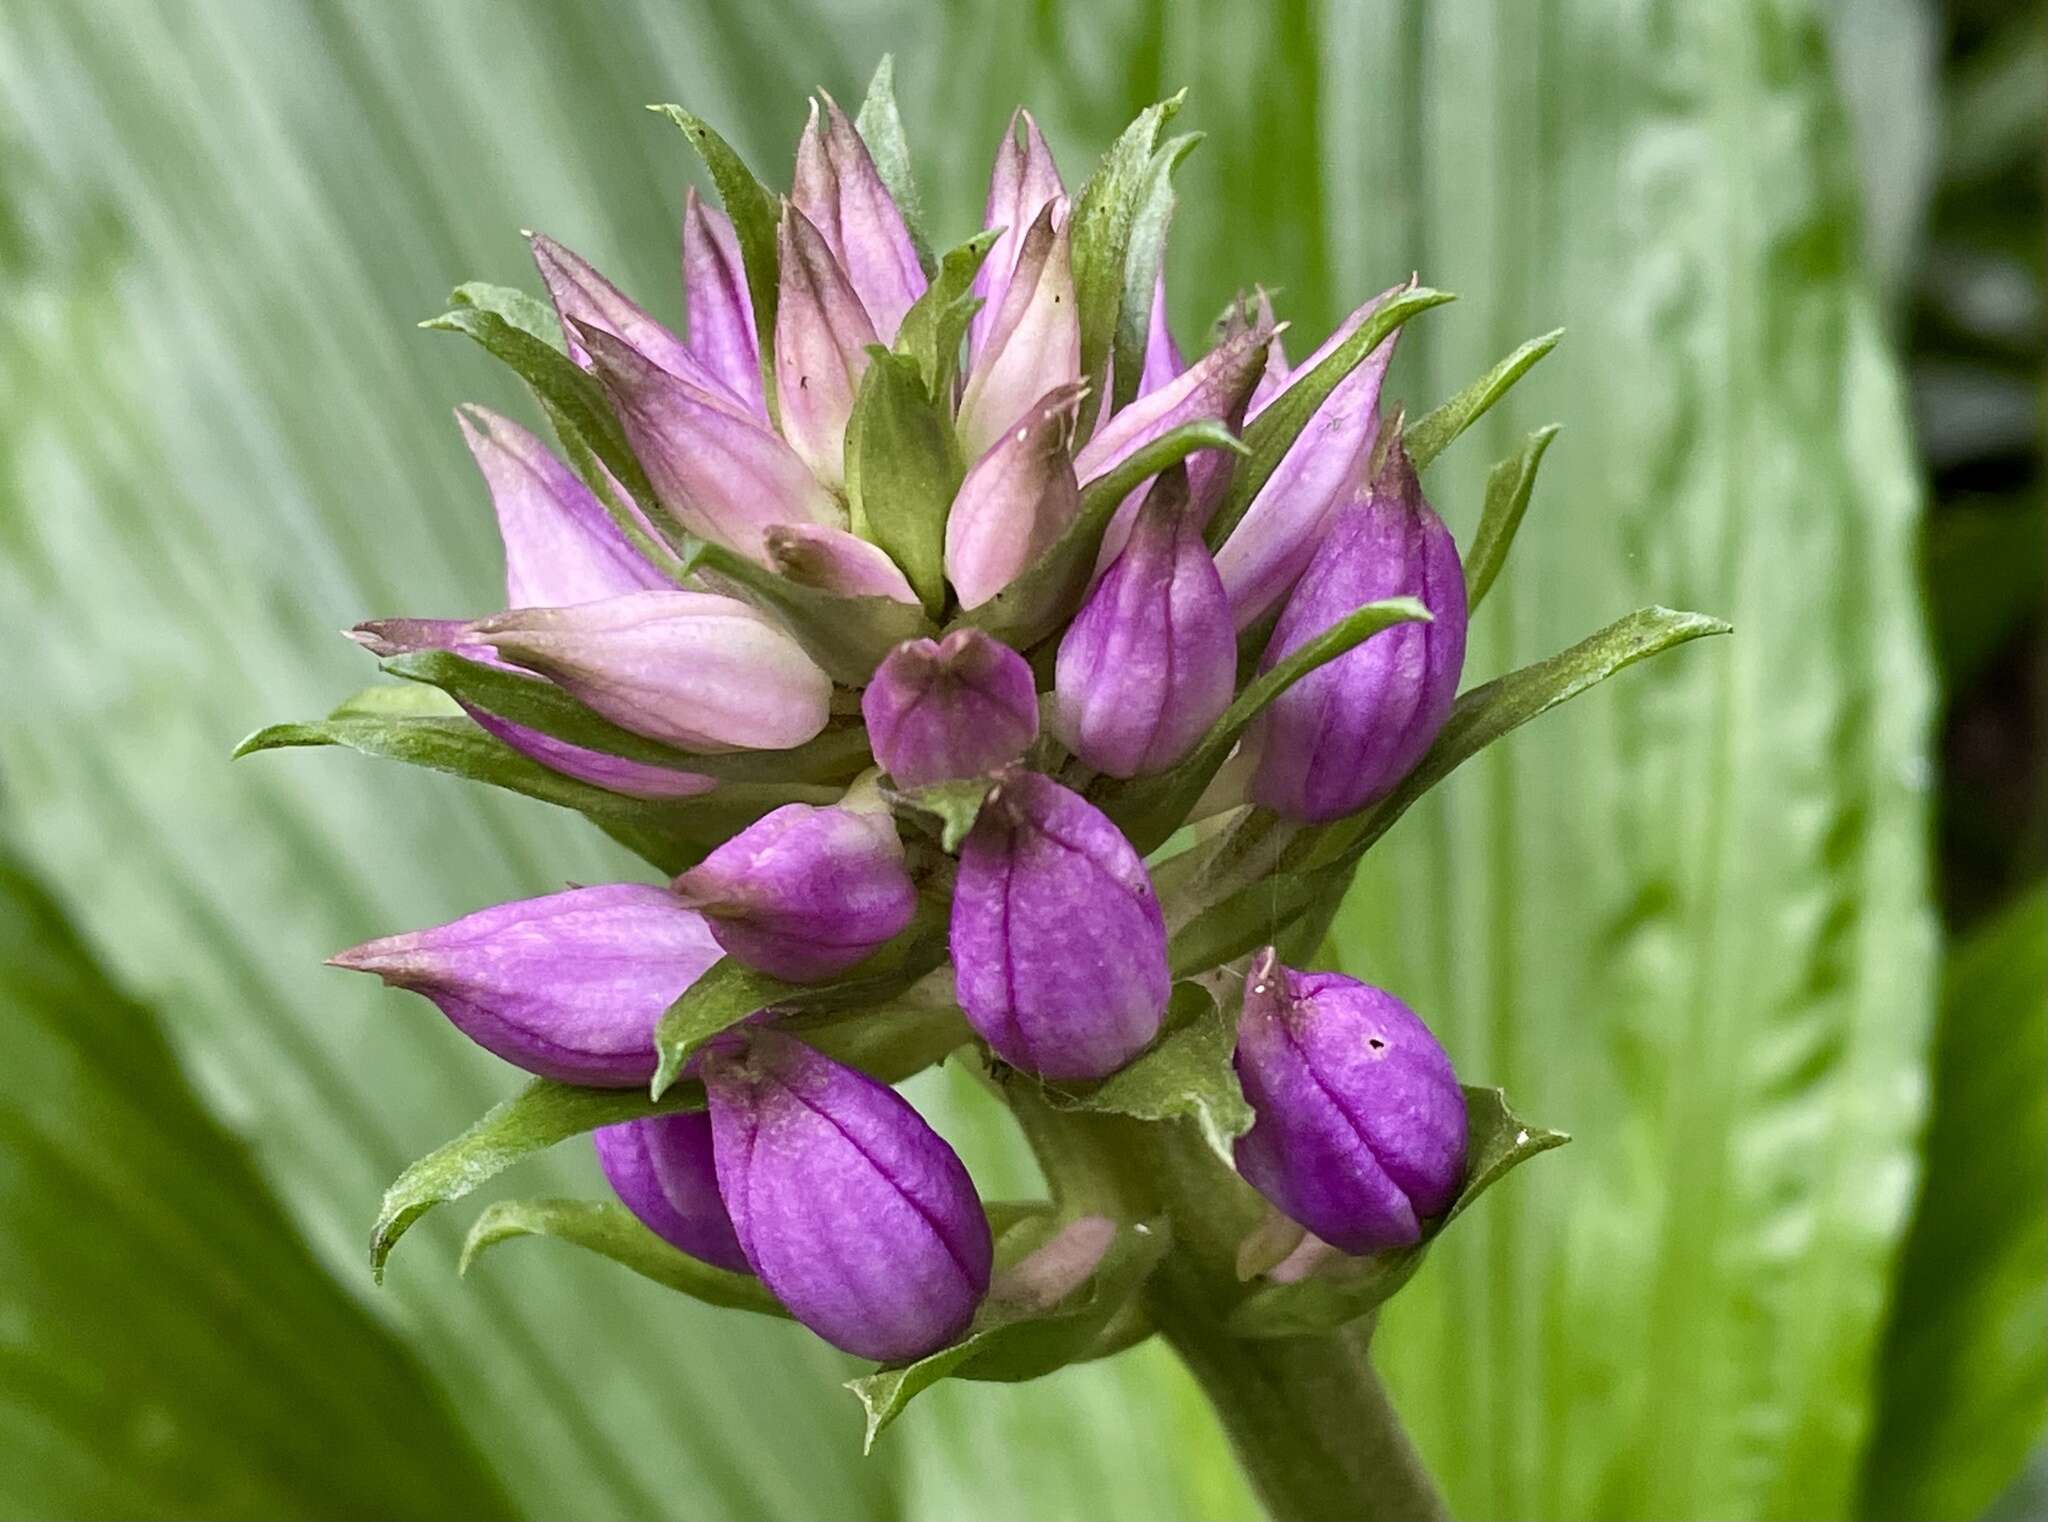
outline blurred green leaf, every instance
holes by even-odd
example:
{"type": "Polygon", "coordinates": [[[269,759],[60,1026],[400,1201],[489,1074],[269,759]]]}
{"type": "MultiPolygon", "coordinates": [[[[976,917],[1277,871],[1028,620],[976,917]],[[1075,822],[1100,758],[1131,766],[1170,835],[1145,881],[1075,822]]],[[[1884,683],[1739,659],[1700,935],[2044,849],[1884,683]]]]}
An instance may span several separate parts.
{"type": "Polygon", "coordinates": [[[1935,1050],[1933,1107],[1924,1142],[1926,1161],[1917,1207],[1898,1272],[1878,1379],[1879,1415],[1867,1449],[1859,1514],[1876,1522],[1963,1522],[1980,1516],[2016,1477],[2048,1420],[2048,1084],[2048,886],[2038,886],[2008,910],[1973,932],[1949,954],[1935,1050]]]}
{"type": "Polygon", "coordinates": [[[0,1319],[7,1327],[0,1382],[7,1461],[0,1464],[0,1512],[10,1516],[252,1518],[360,1516],[474,1518],[508,1516],[514,1509],[408,1348],[323,1271],[241,1147],[209,1116],[184,1080],[155,1016],[109,982],[50,896],[0,847],[0,1236],[0,1319]]]}

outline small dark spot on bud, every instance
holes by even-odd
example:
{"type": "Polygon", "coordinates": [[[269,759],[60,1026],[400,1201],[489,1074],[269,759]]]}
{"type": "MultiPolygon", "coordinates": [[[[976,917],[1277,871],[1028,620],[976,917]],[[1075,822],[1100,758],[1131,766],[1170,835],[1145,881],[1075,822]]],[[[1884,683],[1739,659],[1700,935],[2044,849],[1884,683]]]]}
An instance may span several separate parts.
{"type": "Polygon", "coordinates": [[[1368,1044],[1369,1048],[1375,1051],[1383,1050],[1386,1045],[1385,1041],[1377,1036],[1368,1038],[1368,1044]]]}
{"type": "Polygon", "coordinates": [[[808,375],[799,377],[799,390],[807,390],[808,384],[808,375]]]}

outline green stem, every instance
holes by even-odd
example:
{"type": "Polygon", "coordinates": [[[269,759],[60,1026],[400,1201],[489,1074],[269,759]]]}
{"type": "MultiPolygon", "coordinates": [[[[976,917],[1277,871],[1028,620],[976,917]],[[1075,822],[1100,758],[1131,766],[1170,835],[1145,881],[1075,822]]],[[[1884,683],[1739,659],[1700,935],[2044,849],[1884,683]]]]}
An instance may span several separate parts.
{"type": "Polygon", "coordinates": [[[1152,1324],[1178,1353],[1209,1397],[1253,1486],[1276,1522],[1331,1518],[1363,1522],[1427,1522],[1448,1516],[1445,1504],[1403,1428],[1368,1358],[1370,1323],[1360,1322],[1320,1337],[1257,1339],[1233,1336],[1225,1329],[1229,1312],[1246,1291],[1236,1275],[1236,1247],[1266,1213],[1262,1202],[1182,1123],[1142,1123],[1104,1115],[1053,1111],[1020,1086],[1006,1095],[1065,1212],[1100,1212],[1131,1220],[1168,1217],[1174,1245],[1147,1287],[1145,1302],[1152,1324]]]}
{"type": "Polygon", "coordinates": [[[1197,1299],[1192,1305],[1175,1292],[1171,1281],[1178,1265],[1168,1264],[1150,1298],[1156,1323],[1210,1398],[1252,1485],[1276,1522],[1346,1519],[1351,1522],[1427,1522],[1450,1515],[1370,1364],[1365,1330],[1355,1326],[1324,1337],[1249,1339],[1230,1336],[1197,1299]]]}

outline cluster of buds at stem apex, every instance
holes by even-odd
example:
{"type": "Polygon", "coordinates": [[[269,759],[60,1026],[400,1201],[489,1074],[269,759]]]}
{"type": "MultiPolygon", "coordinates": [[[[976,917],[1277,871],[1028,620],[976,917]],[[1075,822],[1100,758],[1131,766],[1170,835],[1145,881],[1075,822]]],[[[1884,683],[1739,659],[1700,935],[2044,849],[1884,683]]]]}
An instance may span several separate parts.
{"type": "MultiPolygon", "coordinates": [[[[555,324],[524,297],[498,303],[546,355],[544,391],[604,417],[554,410],[573,469],[521,426],[472,407],[460,415],[505,540],[505,609],[477,617],[379,620],[354,635],[404,675],[440,683],[516,759],[603,791],[671,881],[576,888],[361,946],[334,959],[431,998],[470,1038],[527,1071],[579,1086],[638,1086],[657,1073],[657,1025],[717,961],[827,994],[892,946],[947,945],[907,978],[940,977],[970,1039],[1019,1072],[1062,1086],[1109,1078],[1159,1038],[1180,961],[1144,855],[1188,814],[1132,826],[1133,798],[1199,797],[1241,733],[1239,816],[1297,830],[1369,807],[1413,768],[1445,721],[1463,662],[1466,604],[1458,554],[1379,403],[1398,320],[1367,329],[1407,288],[1367,300],[1303,365],[1291,366],[1265,294],[1240,300],[1208,351],[1185,363],[1169,329],[1158,244],[1105,247],[1087,194],[1071,195],[1034,120],[1019,111],[999,145],[980,239],[931,262],[860,129],[827,97],[812,106],[787,198],[756,189],[736,223],[690,194],[683,215],[686,333],[673,332],[560,243],[530,239],[555,324]],[[1235,718],[1241,675],[1273,670],[1366,603],[1415,598],[1431,616],[1353,642],[1235,718]],[[1108,257],[1129,262],[1120,289],[1153,293],[1145,322],[1087,311],[1108,257]],[[1228,443],[1278,406],[1291,420],[1249,464],[1228,443]],[[925,790],[974,805],[933,831],[925,790]]],[[[596,1143],[614,1192],[657,1236],[713,1265],[757,1274],[792,1313],[839,1346],[883,1359],[913,1357],[961,1334],[990,1285],[990,1230],[959,1159],[892,1089],[785,1034],[772,1007],[740,1012],[689,1059],[708,1109],[606,1127],[596,1143]]],[[[1352,1253],[1406,1243],[1450,1198],[1462,1171],[1463,1110],[1444,1054],[1403,1005],[1346,978],[1285,970],[1268,954],[1250,974],[1235,1065],[1258,1118],[1236,1153],[1244,1176],[1302,1227],[1352,1253]]]]}
{"type": "Polygon", "coordinates": [[[1255,958],[1248,975],[1234,1061],[1257,1122],[1235,1145],[1239,1172],[1281,1212],[1333,1247],[1356,1255],[1414,1244],[1426,1221],[1447,1210],[1464,1178],[1468,1122],[1464,1099],[1450,1061],[1425,1024],[1393,995],[1340,974],[1288,970],[1269,947],[1255,958]]]}

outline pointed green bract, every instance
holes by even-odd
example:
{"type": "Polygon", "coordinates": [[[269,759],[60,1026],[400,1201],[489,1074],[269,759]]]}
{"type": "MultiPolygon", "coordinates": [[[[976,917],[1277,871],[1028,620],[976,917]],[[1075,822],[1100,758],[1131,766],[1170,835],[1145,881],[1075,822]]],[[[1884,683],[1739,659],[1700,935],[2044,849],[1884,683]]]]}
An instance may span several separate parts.
{"type": "MultiPolygon", "coordinates": [[[[1080,318],[1082,379],[1101,387],[1119,328],[1119,309],[1124,296],[1127,262],[1134,229],[1146,198],[1161,129],[1180,111],[1186,90],[1146,108],[1123,132],[1074,201],[1070,224],[1075,298],[1080,318]]],[[[1142,356],[1142,329],[1137,353],[1142,356]]]]}
{"type": "Polygon", "coordinates": [[[1427,1224],[1423,1240],[1416,1245],[1360,1258],[1338,1258],[1299,1282],[1264,1286],[1247,1296],[1230,1315],[1227,1327],[1238,1336],[1257,1338],[1311,1336],[1327,1332],[1378,1308],[1413,1276],[1431,1242],[1488,1189],[1516,1167],[1540,1153],[1567,1144],[1568,1134],[1529,1125],[1512,1112],[1501,1089],[1465,1086],[1468,1127],[1467,1179],[1443,1218],[1427,1224]]]}
{"type": "Polygon", "coordinates": [[[1182,160],[1201,142],[1203,134],[1190,132],[1169,140],[1152,155],[1132,220],[1125,262],[1124,281],[1115,325],[1111,370],[1114,406],[1120,408],[1135,398],[1142,377],[1157,284],[1163,262],[1167,235],[1176,205],[1172,178],[1182,160]]]}
{"type": "Polygon", "coordinates": [[[991,776],[948,780],[908,789],[891,791],[888,795],[891,805],[922,823],[937,825],[941,849],[954,854],[972,829],[995,782],[991,776]]]}
{"type": "Polygon", "coordinates": [[[1191,1121],[1216,1157],[1226,1166],[1232,1165],[1232,1143],[1252,1127],[1254,1116],[1239,1084],[1232,1060],[1235,1041],[1234,1021],[1203,986],[1190,981],[1176,985],[1158,1040],[1116,1073],[1092,1085],[1061,1088],[1045,1085],[1045,1101],[1054,1108],[1113,1114],[1151,1122],[1191,1121]]]}
{"type": "Polygon", "coordinates": [[[861,383],[848,429],[846,458],[850,506],[856,530],[891,556],[919,595],[927,614],[936,617],[943,607],[946,589],[943,562],[946,517],[964,471],[949,417],[927,390],[915,359],[877,348],[861,383]]]}
{"type": "Polygon", "coordinates": [[[867,147],[882,180],[902,216],[927,277],[936,272],[931,248],[923,228],[923,207],[916,183],[912,156],[895,95],[893,54],[882,54],[855,119],[856,130],[867,147]]]}
{"type": "Polygon", "coordinates": [[[1470,386],[1411,425],[1404,433],[1404,442],[1415,470],[1421,471],[1454,440],[1496,404],[1526,372],[1555,348],[1565,331],[1557,329],[1526,342],[1470,386]]]}
{"type": "Polygon", "coordinates": [[[656,1236],[622,1204],[569,1199],[523,1199],[493,1202],[474,1222],[461,1248],[459,1271],[466,1276],[484,1253],[500,1243],[522,1237],[541,1237],[562,1241],[607,1258],[660,1285],[710,1305],[787,1318],[788,1313],[757,1278],[712,1265],[683,1252],[656,1236]]]}
{"type": "Polygon", "coordinates": [[[1464,557],[1468,609],[1478,608],[1503,567],[1531,497],[1540,461],[1559,431],[1559,425],[1549,425],[1530,434],[1517,454],[1496,464],[1488,476],[1481,518],[1464,557]]]}
{"type": "Polygon", "coordinates": [[[988,228],[942,256],[930,286],[905,314],[896,339],[897,351],[914,359],[929,397],[950,398],[958,371],[960,351],[970,320],[982,303],[970,293],[974,280],[1001,230],[988,228]]]}
{"type": "Polygon", "coordinates": [[[455,287],[450,298],[454,306],[475,308],[495,314],[512,326],[537,338],[566,354],[559,317],[549,303],[520,289],[471,280],[455,287]]]}
{"type": "Polygon", "coordinates": [[[843,686],[862,687],[886,654],[902,641],[930,636],[936,632],[919,608],[884,596],[844,596],[793,582],[725,546],[698,541],[693,563],[702,571],[726,583],[729,590],[776,617],[818,665],[843,686]]]}

